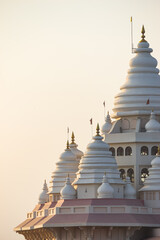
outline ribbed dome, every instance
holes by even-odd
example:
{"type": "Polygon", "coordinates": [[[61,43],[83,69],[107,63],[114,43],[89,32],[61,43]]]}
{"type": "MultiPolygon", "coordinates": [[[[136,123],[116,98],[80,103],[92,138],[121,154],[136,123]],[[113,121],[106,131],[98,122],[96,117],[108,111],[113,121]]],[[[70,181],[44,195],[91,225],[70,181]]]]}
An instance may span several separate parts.
{"type": "Polygon", "coordinates": [[[160,132],[160,124],[156,119],[155,113],[153,112],[151,112],[150,120],[146,123],[145,128],[147,132],[160,132]]]}
{"type": "Polygon", "coordinates": [[[76,191],[73,186],[72,186],[70,182],[70,178],[68,177],[67,176],[65,186],[62,188],[60,192],[62,200],[63,199],[75,199],[76,197],[76,191]]]}
{"type": "Polygon", "coordinates": [[[76,173],[78,170],[78,165],[79,163],[75,154],[70,150],[69,146],[69,142],[67,140],[67,147],[64,152],[60,155],[60,159],[59,160],[56,164],[56,170],[53,172],[52,177],[50,188],[50,192],[48,193],[60,193],[61,188],[64,186],[66,179],[66,177],[69,173],[71,182],[75,179],[76,175],[76,173]]]}
{"type": "Polygon", "coordinates": [[[106,173],[103,177],[103,179],[102,183],[98,189],[97,188],[98,198],[113,198],[114,189],[113,189],[109,183],[108,184],[106,173]]]}
{"type": "Polygon", "coordinates": [[[149,170],[149,176],[145,179],[144,186],[145,187],[143,187],[138,191],[160,191],[160,149],[158,149],[158,152],[156,158],[154,158],[151,162],[152,167],[149,170]]]}
{"type": "Polygon", "coordinates": [[[43,204],[47,202],[48,202],[48,189],[47,185],[46,180],[44,181],[43,190],[42,192],[39,196],[39,204],[43,204]]]}
{"type": "Polygon", "coordinates": [[[149,46],[148,42],[142,39],[138,46],[133,52],[137,55],[132,59],[130,61],[130,69],[129,69],[125,84],[120,88],[121,90],[119,94],[115,96],[114,107],[113,111],[114,111],[113,117],[125,116],[130,115],[139,115],[150,114],[152,108],[153,109],[160,114],[160,80],[159,71],[156,67],[158,61],[149,54],[153,51],[149,46]],[[150,103],[146,104],[149,98],[150,103]]]}
{"type": "Polygon", "coordinates": [[[126,183],[125,188],[124,195],[126,199],[136,199],[136,191],[132,185],[131,186],[130,178],[128,177],[126,177],[126,183]]]}
{"type": "Polygon", "coordinates": [[[112,126],[111,119],[108,111],[106,118],[105,117],[105,121],[104,125],[103,125],[101,130],[103,134],[109,133],[110,130],[112,126]]]}
{"type": "Polygon", "coordinates": [[[73,131],[72,133],[71,142],[69,146],[70,146],[71,151],[76,155],[78,162],[80,160],[83,155],[83,152],[78,149],[77,148],[78,145],[75,143],[75,137],[73,131]]]}
{"type": "Polygon", "coordinates": [[[106,142],[102,141],[103,137],[99,135],[99,124],[97,127],[97,135],[93,137],[93,141],[92,142],[88,144],[86,151],[80,162],[79,166],[79,170],[77,173],[77,178],[74,182],[73,184],[88,184],[101,183],[104,174],[104,170],[107,174],[108,182],[111,183],[115,183],[124,184],[124,183],[120,178],[120,174],[117,168],[117,164],[116,161],[109,150],[109,146],[106,142]]]}

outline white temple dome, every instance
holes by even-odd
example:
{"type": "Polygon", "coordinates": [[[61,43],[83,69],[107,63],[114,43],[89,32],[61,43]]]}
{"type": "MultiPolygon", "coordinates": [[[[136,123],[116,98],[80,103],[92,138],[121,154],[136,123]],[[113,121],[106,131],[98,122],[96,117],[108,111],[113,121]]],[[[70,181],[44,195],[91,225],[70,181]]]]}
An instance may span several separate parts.
{"type": "Polygon", "coordinates": [[[103,134],[109,133],[109,131],[110,131],[112,126],[111,119],[108,111],[107,114],[107,115],[105,119],[105,123],[103,125],[101,130],[103,134]]]}
{"type": "Polygon", "coordinates": [[[136,199],[136,192],[135,188],[131,185],[130,178],[128,177],[126,177],[126,183],[125,187],[124,196],[126,199],[136,199]]]}
{"type": "Polygon", "coordinates": [[[118,170],[116,161],[112,154],[109,150],[109,146],[106,142],[102,141],[103,137],[99,134],[99,125],[97,125],[97,135],[93,137],[93,138],[92,142],[88,144],[86,151],[84,155],[80,161],[79,167],[79,171],[77,173],[77,177],[73,183],[73,184],[77,185],[78,184],[94,184],[98,183],[101,184],[104,173],[104,170],[107,174],[107,178],[109,183],[124,184],[120,177],[120,174],[118,170]]]}
{"type": "Polygon", "coordinates": [[[160,191],[160,149],[158,149],[158,154],[157,152],[156,156],[151,162],[152,167],[150,168],[149,169],[149,176],[145,179],[144,186],[138,191],[160,191]]]}
{"type": "Polygon", "coordinates": [[[98,198],[113,198],[114,190],[109,183],[108,184],[106,173],[103,177],[103,179],[102,183],[98,189],[97,190],[98,198]]]}
{"type": "Polygon", "coordinates": [[[47,185],[46,180],[44,181],[43,190],[39,196],[39,204],[44,204],[44,203],[48,202],[48,189],[47,185]]]}
{"type": "Polygon", "coordinates": [[[71,141],[70,146],[69,144],[71,151],[76,155],[78,162],[80,160],[83,155],[83,152],[81,151],[77,148],[79,146],[75,143],[75,139],[74,132],[72,132],[71,141]]]}
{"type": "Polygon", "coordinates": [[[155,113],[153,112],[151,112],[150,120],[146,123],[145,128],[147,132],[160,132],[160,124],[156,119],[155,113]]]}
{"type": "Polygon", "coordinates": [[[76,197],[76,191],[73,186],[72,186],[70,182],[70,178],[68,177],[67,176],[65,186],[62,188],[60,192],[62,200],[63,199],[75,199],[76,197]]]}
{"type": "Polygon", "coordinates": [[[59,160],[56,164],[56,169],[52,174],[52,178],[50,188],[50,192],[48,193],[60,193],[61,188],[64,186],[66,179],[66,178],[69,173],[71,182],[75,179],[76,175],[76,173],[78,170],[78,165],[79,163],[76,156],[71,150],[69,147],[69,143],[67,140],[67,147],[63,153],[60,156],[59,160]]]}
{"type": "Polygon", "coordinates": [[[130,60],[130,69],[128,70],[128,74],[126,78],[126,82],[122,85],[120,89],[120,93],[115,96],[114,106],[113,113],[114,111],[113,117],[116,118],[123,116],[136,115],[143,115],[150,114],[151,110],[153,109],[160,114],[160,81],[159,70],[160,69],[156,68],[157,64],[157,60],[149,54],[153,51],[149,46],[148,42],[144,38],[144,28],[142,28],[142,39],[138,45],[138,48],[134,49],[134,53],[136,53],[136,56],[130,60]],[[148,97],[150,100],[150,104],[146,104],[148,97]]]}

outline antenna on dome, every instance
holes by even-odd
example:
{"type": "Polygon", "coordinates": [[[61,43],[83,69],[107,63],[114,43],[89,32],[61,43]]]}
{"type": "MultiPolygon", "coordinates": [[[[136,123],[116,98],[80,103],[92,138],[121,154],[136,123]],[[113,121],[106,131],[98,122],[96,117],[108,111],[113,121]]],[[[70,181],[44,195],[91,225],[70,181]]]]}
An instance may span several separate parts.
{"type": "Polygon", "coordinates": [[[67,139],[69,142],[69,127],[67,127],[67,139]]]}
{"type": "Polygon", "coordinates": [[[132,15],[130,19],[131,25],[131,52],[133,53],[134,46],[133,45],[133,28],[132,15]]]}
{"type": "Polygon", "coordinates": [[[105,107],[105,101],[103,102],[104,110],[104,121],[105,119],[106,110],[105,107]]]}

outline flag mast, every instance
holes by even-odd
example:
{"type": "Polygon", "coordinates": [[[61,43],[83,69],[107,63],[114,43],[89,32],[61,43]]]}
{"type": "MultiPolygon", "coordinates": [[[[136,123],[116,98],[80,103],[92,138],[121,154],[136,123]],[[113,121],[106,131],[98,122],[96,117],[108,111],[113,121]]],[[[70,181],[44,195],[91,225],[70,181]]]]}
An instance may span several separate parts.
{"type": "Polygon", "coordinates": [[[104,121],[105,119],[106,110],[105,107],[105,101],[103,102],[104,110],[104,121]]]}
{"type": "Polygon", "coordinates": [[[131,53],[133,53],[134,46],[133,45],[133,28],[132,17],[132,15],[130,19],[131,25],[131,53]]]}

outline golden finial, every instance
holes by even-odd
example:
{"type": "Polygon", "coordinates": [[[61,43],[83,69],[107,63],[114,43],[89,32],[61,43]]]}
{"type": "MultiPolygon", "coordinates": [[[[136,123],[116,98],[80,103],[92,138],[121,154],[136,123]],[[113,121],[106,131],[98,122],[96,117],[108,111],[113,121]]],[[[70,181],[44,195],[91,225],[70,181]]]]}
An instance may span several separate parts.
{"type": "Polygon", "coordinates": [[[140,42],[146,42],[145,37],[144,33],[145,35],[145,29],[143,24],[142,27],[141,34],[142,32],[141,38],[142,38],[140,42]]]}
{"type": "Polygon", "coordinates": [[[72,132],[71,139],[71,144],[75,144],[75,137],[74,132],[72,132]]]}
{"type": "Polygon", "coordinates": [[[69,140],[67,140],[67,149],[69,149],[69,140]]]}
{"type": "Polygon", "coordinates": [[[97,135],[95,136],[100,136],[100,133],[99,135],[100,131],[99,123],[97,123],[96,131],[97,135]]]}
{"type": "Polygon", "coordinates": [[[159,156],[160,156],[160,147],[158,145],[158,150],[156,155],[159,156]]]}

